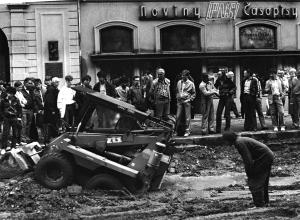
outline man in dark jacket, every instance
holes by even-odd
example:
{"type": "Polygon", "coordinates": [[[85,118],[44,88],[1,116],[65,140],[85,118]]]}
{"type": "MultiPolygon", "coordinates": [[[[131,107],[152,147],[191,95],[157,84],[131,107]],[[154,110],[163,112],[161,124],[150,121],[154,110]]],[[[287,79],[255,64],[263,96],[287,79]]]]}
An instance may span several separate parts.
{"type": "Polygon", "coordinates": [[[222,137],[226,144],[230,146],[234,144],[242,158],[245,165],[245,169],[248,179],[249,188],[252,194],[254,205],[257,207],[261,207],[268,206],[269,200],[268,187],[269,183],[269,179],[272,163],[273,165],[274,156],[273,152],[265,145],[251,138],[245,137],[239,137],[234,131],[229,131],[224,133],[222,137]]]}
{"type": "MultiPolygon", "coordinates": [[[[84,103],[86,99],[86,97],[83,93],[77,92],[76,91],[75,100],[78,105],[78,111],[77,115],[78,114],[80,110],[83,106],[84,103]]],[[[92,86],[90,85],[91,77],[88,75],[86,75],[82,77],[81,82],[81,86],[85,87],[86,88],[92,89],[92,86]]]]}
{"type": "Polygon", "coordinates": [[[29,142],[30,140],[30,134],[31,124],[34,116],[35,115],[33,114],[38,112],[37,102],[36,104],[36,98],[34,93],[34,89],[35,87],[32,78],[27,77],[29,78],[25,78],[24,82],[24,86],[22,90],[21,91],[24,97],[27,101],[24,108],[23,109],[23,115],[22,119],[23,123],[23,134],[27,133],[27,138],[29,142]]]}
{"type": "Polygon", "coordinates": [[[216,133],[221,133],[222,112],[225,106],[225,113],[226,123],[224,131],[229,130],[230,130],[230,126],[231,120],[230,113],[232,102],[232,96],[236,91],[236,86],[232,80],[225,75],[224,71],[221,76],[217,79],[215,84],[215,88],[219,89],[219,97],[220,97],[217,109],[216,120],[216,133]]]}
{"type": "Polygon", "coordinates": [[[45,132],[47,140],[44,141],[49,141],[51,137],[56,137],[57,134],[55,130],[54,130],[52,126],[56,127],[56,123],[57,121],[60,117],[59,109],[57,107],[57,101],[59,90],[58,91],[59,79],[56,77],[54,77],[50,86],[49,86],[45,95],[44,102],[44,126],[48,124],[51,126],[46,126],[47,130],[43,132],[45,132]]]}
{"type": "Polygon", "coordinates": [[[244,110],[245,116],[244,127],[244,131],[256,131],[255,124],[256,117],[255,110],[256,97],[258,96],[258,92],[257,79],[252,77],[252,72],[248,70],[247,73],[246,77],[243,79],[241,89],[241,97],[240,99],[243,104],[242,103],[244,110]]]}
{"type": "Polygon", "coordinates": [[[22,109],[21,105],[19,101],[15,96],[17,90],[13,87],[9,87],[6,92],[7,96],[5,98],[1,100],[1,106],[0,113],[3,118],[3,128],[2,143],[2,147],[1,154],[5,154],[5,150],[11,150],[11,148],[15,148],[16,147],[18,127],[21,123],[22,113],[22,109]],[[9,133],[11,128],[12,128],[12,135],[13,133],[11,147],[7,146],[9,133]]]}
{"type": "MultiPolygon", "coordinates": [[[[104,95],[110,96],[115,98],[116,96],[116,94],[115,89],[113,85],[106,81],[106,73],[103,71],[99,71],[97,74],[97,76],[99,80],[99,82],[94,85],[93,90],[99,92],[104,95]]],[[[113,115],[103,107],[97,106],[96,109],[98,117],[98,127],[101,128],[107,128],[111,127],[111,122],[114,115],[113,115]]]]}

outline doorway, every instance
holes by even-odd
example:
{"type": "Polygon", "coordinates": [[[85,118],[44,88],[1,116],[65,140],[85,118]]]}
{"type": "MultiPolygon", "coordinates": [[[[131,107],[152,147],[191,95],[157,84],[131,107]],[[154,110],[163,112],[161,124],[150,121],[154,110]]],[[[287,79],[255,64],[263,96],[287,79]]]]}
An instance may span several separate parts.
{"type": "Polygon", "coordinates": [[[195,114],[199,114],[200,112],[200,96],[199,85],[201,81],[202,67],[201,60],[198,58],[183,58],[179,59],[170,59],[162,60],[161,62],[161,66],[165,71],[165,77],[169,79],[171,84],[170,90],[171,96],[171,108],[170,113],[172,114],[176,114],[176,108],[177,110],[176,102],[176,98],[175,87],[176,89],[175,80],[176,76],[182,72],[185,69],[189,70],[191,75],[194,80],[194,82],[196,90],[196,98],[193,102],[192,104],[193,108],[193,113],[195,114]]]}
{"type": "Polygon", "coordinates": [[[10,70],[9,53],[9,49],[7,39],[3,31],[0,28],[0,80],[2,80],[7,83],[10,82],[10,70]]]}

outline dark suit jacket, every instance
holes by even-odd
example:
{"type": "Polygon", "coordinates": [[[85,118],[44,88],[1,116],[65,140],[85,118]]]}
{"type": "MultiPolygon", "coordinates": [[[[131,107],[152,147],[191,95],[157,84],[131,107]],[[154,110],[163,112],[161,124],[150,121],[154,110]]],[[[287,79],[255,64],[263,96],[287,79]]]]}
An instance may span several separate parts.
{"type": "MultiPolygon", "coordinates": [[[[113,85],[106,81],[105,80],[106,93],[107,95],[115,98],[116,96],[116,94],[115,89],[113,85]]],[[[98,84],[97,82],[93,88],[94,91],[100,92],[100,82],[98,82],[98,84]]]]}
{"type": "Polygon", "coordinates": [[[45,95],[44,102],[44,123],[56,123],[54,119],[59,118],[59,110],[57,107],[57,99],[59,91],[55,86],[51,85],[52,86],[49,86],[45,95]],[[54,112],[55,114],[52,113],[54,112]]]}

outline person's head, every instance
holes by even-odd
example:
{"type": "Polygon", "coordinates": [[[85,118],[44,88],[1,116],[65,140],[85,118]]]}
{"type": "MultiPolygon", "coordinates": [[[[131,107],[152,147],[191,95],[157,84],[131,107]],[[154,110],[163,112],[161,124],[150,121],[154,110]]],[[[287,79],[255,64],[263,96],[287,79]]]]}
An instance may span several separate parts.
{"type": "Polygon", "coordinates": [[[251,71],[249,70],[251,69],[246,69],[245,71],[244,69],[243,76],[245,77],[249,75],[251,71]]]}
{"type": "Polygon", "coordinates": [[[0,88],[3,88],[4,86],[4,81],[2,80],[0,80],[0,88]]]}
{"type": "Polygon", "coordinates": [[[124,75],[120,77],[119,82],[120,85],[124,90],[128,84],[128,78],[124,75]]]}
{"type": "Polygon", "coordinates": [[[165,77],[165,70],[161,68],[160,67],[157,71],[157,75],[158,79],[163,80],[165,77]]]}
{"type": "Polygon", "coordinates": [[[140,77],[138,76],[134,76],[133,78],[133,82],[134,86],[138,86],[140,83],[140,77]]]}
{"type": "Polygon", "coordinates": [[[16,88],[16,91],[21,91],[22,87],[23,89],[23,84],[19,81],[17,81],[14,83],[14,87],[16,88]]]}
{"type": "Polygon", "coordinates": [[[58,77],[54,77],[53,79],[52,77],[52,85],[57,88],[59,86],[59,82],[60,82],[58,77]]]}
{"type": "Polygon", "coordinates": [[[284,73],[284,71],[280,69],[277,71],[277,75],[281,78],[283,77],[284,73]]]}
{"type": "Polygon", "coordinates": [[[234,73],[231,71],[230,71],[226,73],[226,77],[231,79],[232,81],[234,78],[234,73]]]}
{"type": "Polygon", "coordinates": [[[39,78],[35,79],[34,83],[36,88],[39,90],[41,90],[42,86],[42,82],[41,79],[37,79],[39,78]]]}
{"type": "Polygon", "coordinates": [[[275,68],[271,68],[269,71],[269,75],[271,79],[276,79],[277,76],[277,72],[275,68]]]}
{"type": "Polygon", "coordinates": [[[222,138],[225,142],[226,145],[230,145],[230,146],[234,144],[236,141],[238,137],[237,133],[236,133],[233,131],[229,130],[229,131],[224,132],[222,136],[222,138]]]}
{"type": "Polygon", "coordinates": [[[186,70],[186,69],[182,71],[182,79],[183,81],[187,81],[189,76],[190,76],[190,74],[189,70],[186,70]]]}
{"type": "Polygon", "coordinates": [[[296,69],[292,68],[289,70],[289,74],[291,78],[295,77],[296,69]]]}
{"type": "Polygon", "coordinates": [[[10,98],[14,96],[15,96],[16,92],[16,88],[12,87],[8,87],[6,91],[7,93],[8,98],[10,98]]]}
{"type": "Polygon", "coordinates": [[[31,77],[27,77],[26,79],[25,77],[24,84],[24,85],[26,88],[26,89],[30,90],[28,89],[33,89],[34,87],[34,83],[31,77]]]}
{"type": "Polygon", "coordinates": [[[71,75],[66,75],[68,76],[65,76],[66,85],[67,87],[71,87],[71,85],[73,78],[71,75]]]}
{"type": "Polygon", "coordinates": [[[81,81],[83,85],[87,87],[90,83],[91,81],[91,77],[88,75],[86,75],[82,77],[81,81]]]}
{"type": "Polygon", "coordinates": [[[205,72],[203,72],[202,75],[202,81],[206,83],[208,83],[209,79],[209,74],[205,72]]]}
{"type": "Polygon", "coordinates": [[[105,82],[106,78],[106,73],[105,72],[101,70],[101,71],[98,72],[97,75],[98,78],[100,83],[103,84],[105,82]]]}
{"type": "Polygon", "coordinates": [[[52,77],[50,76],[46,76],[44,82],[44,83],[46,86],[50,86],[52,81],[52,77]]]}
{"type": "Polygon", "coordinates": [[[222,71],[218,71],[217,75],[218,79],[221,79],[222,77],[222,71]]]}

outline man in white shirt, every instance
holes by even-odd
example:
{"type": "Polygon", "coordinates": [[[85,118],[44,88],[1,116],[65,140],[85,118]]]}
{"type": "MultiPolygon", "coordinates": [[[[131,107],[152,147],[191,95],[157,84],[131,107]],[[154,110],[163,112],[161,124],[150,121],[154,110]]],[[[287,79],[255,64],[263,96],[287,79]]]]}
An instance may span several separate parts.
{"type": "Polygon", "coordinates": [[[272,120],[272,124],[274,128],[274,132],[279,130],[278,126],[280,126],[281,131],[285,131],[284,120],[284,112],[282,100],[283,92],[283,88],[284,86],[281,80],[277,77],[276,71],[277,70],[273,68],[269,70],[270,75],[270,79],[266,82],[265,90],[269,95],[268,94],[268,99],[270,110],[272,120]],[[277,119],[277,117],[279,119],[279,123],[277,119]]]}
{"type": "Polygon", "coordinates": [[[60,91],[58,95],[57,102],[57,106],[60,111],[61,117],[62,118],[71,126],[73,125],[75,114],[76,104],[75,97],[76,93],[75,91],[71,89],[71,85],[73,78],[71,75],[67,75],[65,78],[66,84],[60,91]]]}

